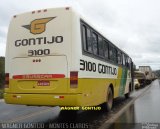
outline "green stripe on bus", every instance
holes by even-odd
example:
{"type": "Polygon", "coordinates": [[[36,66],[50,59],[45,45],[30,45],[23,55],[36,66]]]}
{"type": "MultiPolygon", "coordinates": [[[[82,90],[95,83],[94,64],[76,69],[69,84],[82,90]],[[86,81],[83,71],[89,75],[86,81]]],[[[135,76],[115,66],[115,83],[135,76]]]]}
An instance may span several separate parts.
{"type": "Polygon", "coordinates": [[[120,84],[119,95],[122,96],[124,95],[126,83],[127,78],[127,74],[128,70],[126,68],[122,68],[122,75],[120,84]]]}

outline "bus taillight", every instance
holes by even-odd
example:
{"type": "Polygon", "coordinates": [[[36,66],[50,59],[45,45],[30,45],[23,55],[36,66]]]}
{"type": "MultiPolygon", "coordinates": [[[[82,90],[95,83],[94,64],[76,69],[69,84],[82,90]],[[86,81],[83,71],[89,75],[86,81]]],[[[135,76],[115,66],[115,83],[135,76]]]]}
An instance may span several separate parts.
{"type": "Polygon", "coordinates": [[[9,88],[9,73],[5,73],[5,88],[9,88]]]}
{"type": "Polygon", "coordinates": [[[78,71],[71,71],[70,74],[70,88],[77,88],[78,86],[78,71]]]}

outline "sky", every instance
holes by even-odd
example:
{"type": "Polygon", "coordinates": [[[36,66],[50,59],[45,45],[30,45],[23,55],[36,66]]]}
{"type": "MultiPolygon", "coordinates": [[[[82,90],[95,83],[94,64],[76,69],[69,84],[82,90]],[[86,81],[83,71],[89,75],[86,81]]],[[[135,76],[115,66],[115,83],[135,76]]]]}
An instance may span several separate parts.
{"type": "Polygon", "coordinates": [[[130,56],[137,67],[143,65],[149,65],[154,70],[160,69],[160,9],[160,0],[1,0],[0,9],[0,56],[5,56],[5,51],[7,35],[9,24],[11,19],[13,15],[30,11],[41,9],[51,8],[58,7],[71,6],[73,7],[92,24],[108,39],[121,49],[123,50],[130,56]]]}

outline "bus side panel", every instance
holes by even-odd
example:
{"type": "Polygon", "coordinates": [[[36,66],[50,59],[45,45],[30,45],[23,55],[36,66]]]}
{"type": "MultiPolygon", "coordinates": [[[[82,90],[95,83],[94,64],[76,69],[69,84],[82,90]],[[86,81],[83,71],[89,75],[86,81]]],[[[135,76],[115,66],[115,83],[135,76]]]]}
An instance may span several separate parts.
{"type": "Polygon", "coordinates": [[[95,106],[103,103],[106,102],[106,98],[108,86],[115,83],[115,79],[111,79],[97,78],[82,78],[80,79],[79,80],[79,85],[77,86],[81,87],[81,88],[83,92],[83,96],[84,96],[82,101],[85,105],[90,106],[95,106]]]}
{"type": "MultiPolygon", "coordinates": [[[[95,62],[98,68],[98,63],[97,60],[98,59],[93,59],[90,57],[88,57],[83,54],[82,45],[81,34],[80,17],[74,13],[71,15],[73,16],[72,23],[72,48],[71,67],[71,71],[78,71],[78,87],[74,89],[70,88],[69,87],[69,92],[72,93],[82,93],[82,97],[83,96],[81,101],[86,105],[90,105],[94,106],[102,103],[106,101],[106,97],[107,91],[109,85],[112,84],[114,88],[115,88],[117,93],[115,94],[118,94],[118,85],[116,88],[115,85],[116,81],[114,80],[118,77],[116,76],[110,76],[102,74],[98,73],[98,69],[97,70],[95,73],[87,71],[82,71],[81,68],[81,60],[87,61],[90,62],[95,62]],[[106,77],[108,76],[108,78],[106,77]]],[[[117,72],[118,76],[120,76],[121,72],[120,74],[118,70],[117,72]]],[[[105,62],[103,62],[99,61],[103,64],[105,64],[105,62]]],[[[116,67],[117,69],[119,68],[117,67],[116,67]]]]}
{"type": "Polygon", "coordinates": [[[119,93],[121,85],[122,77],[122,67],[119,67],[118,70],[118,77],[116,81],[116,86],[114,88],[114,98],[119,97],[119,93]]]}
{"type": "Polygon", "coordinates": [[[127,78],[125,90],[125,94],[133,91],[132,84],[131,85],[132,81],[131,74],[131,70],[128,69],[127,76],[127,78]]]}
{"type": "Polygon", "coordinates": [[[119,95],[117,96],[122,96],[127,93],[129,92],[129,86],[131,82],[131,73],[129,69],[125,67],[122,67],[121,70],[122,72],[120,73],[122,73],[120,77],[121,79],[120,80],[119,91],[119,95]]]}

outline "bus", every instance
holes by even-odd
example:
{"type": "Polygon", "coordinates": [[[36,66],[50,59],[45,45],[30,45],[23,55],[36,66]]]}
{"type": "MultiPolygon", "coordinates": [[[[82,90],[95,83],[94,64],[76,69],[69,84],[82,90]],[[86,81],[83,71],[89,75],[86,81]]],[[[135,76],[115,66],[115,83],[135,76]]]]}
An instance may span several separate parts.
{"type": "Polygon", "coordinates": [[[129,96],[133,89],[132,76],[132,59],[123,51],[110,41],[100,32],[71,7],[62,7],[58,8],[39,10],[13,16],[9,28],[7,40],[5,70],[6,73],[5,90],[4,98],[6,103],[11,104],[17,104],[37,106],[95,106],[103,104],[110,110],[112,107],[114,98],[122,96],[130,97],[129,96]]]}

